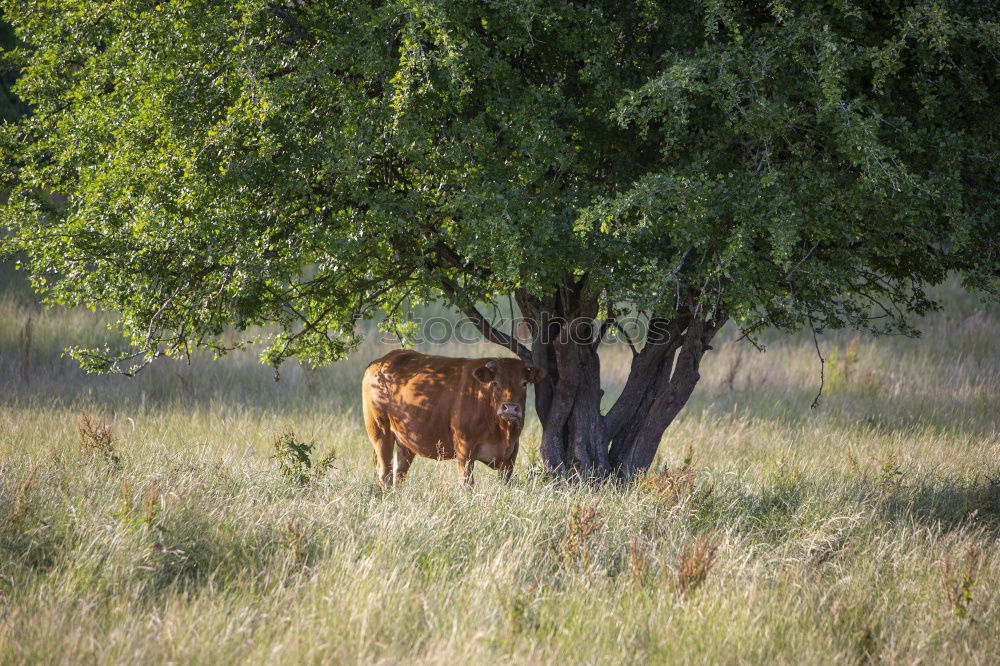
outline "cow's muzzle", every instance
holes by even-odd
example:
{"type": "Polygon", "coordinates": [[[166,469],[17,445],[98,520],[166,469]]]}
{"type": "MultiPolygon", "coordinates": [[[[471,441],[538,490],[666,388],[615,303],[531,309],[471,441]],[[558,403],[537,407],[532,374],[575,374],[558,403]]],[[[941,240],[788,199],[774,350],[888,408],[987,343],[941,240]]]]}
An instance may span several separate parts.
{"type": "Polygon", "coordinates": [[[520,421],[523,417],[522,407],[516,403],[502,403],[498,412],[498,416],[502,419],[510,421],[520,421]]]}

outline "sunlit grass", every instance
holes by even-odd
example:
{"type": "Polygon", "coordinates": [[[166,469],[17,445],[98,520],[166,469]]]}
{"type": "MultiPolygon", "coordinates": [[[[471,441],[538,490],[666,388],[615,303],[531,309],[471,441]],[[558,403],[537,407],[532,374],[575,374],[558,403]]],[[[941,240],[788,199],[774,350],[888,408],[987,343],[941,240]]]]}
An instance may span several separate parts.
{"type": "MultiPolygon", "coordinates": [[[[724,330],[703,363],[703,380],[688,407],[668,432],[655,465],[663,476],[625,487],[552,484],[538,471],[538,424],[529,422],[513,483],[505,486],[480,467],[473,490],[462,489],[455,464],[417,459],[406,485],[384,494],[372,484],[372,456],[359,413],[359,381],[364,365],[382,349],[369,344],[348,360],[312,373],[288,363],[279,382],[249,354],[155,365],[133,380],[84,376],[58,353],[68,343],[92,344],[108,338],[100,317],[87,312],[41,312],[11,299],[0,301],[0,662],[417,662],[673,663],[881,661],[939,663],[990,663],[1000,651],[1000,557],[1000,368],[998,312],[948,287],[946,310],[925,319],[922,339],[874,339],[841,332],[822,339],[827,380],[820,408],[809,409],[819,383],[819,364],[811,338],[766,337],[769,349],[762,355],[724,330]],[[279,472],[273,441],[289,431],[320,453],[336,449],[335,467],[305,484],[289,483],[279,472]],[[110,425],[118,462],[81,444],[81,411],[110,425]],[[27,315],[32,317],[31,346],[24,350],[27,315]]],[[[614,347],[602,352],[608,400],[613,399],[627,371],[628,349],[614,347]]],[[[444,345],[438,353],[473,356],[496,353],[493,348],[444,345]]]]}

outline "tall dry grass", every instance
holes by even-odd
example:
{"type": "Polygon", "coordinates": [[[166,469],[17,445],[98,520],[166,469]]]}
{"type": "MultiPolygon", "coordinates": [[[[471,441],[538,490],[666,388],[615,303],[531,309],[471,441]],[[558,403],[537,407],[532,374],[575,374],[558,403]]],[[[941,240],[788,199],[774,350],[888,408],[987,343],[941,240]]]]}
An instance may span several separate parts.
{"type": "MultiPolygon", "coordinates": [[[[0,301],[0,663],[166,663],[528,662],[533,663],[811,663],[879,661],[890,663],[991,663],[1000,652],[1000,557],[996,551],[1000,529],[1000,314],[951,287],[943,289],[948,308],[924,320],[922,339],[877,339],[845,333],[823,338],[827,383],[819,410],[808,409],[818,386],[818,365],[811,339],[765,336],[766,355],[739,344],[726,330],[704,362],[702,384],[663,442],[654,475],[628,487],[551,484],[537,469],[538,423],[529,423],[514,479],[508,486],[483,469],[473,491],[461,487],[454,464],[417,460],[405,485],[383,494],[371,482],[371,451],[360,420],[358,382],[365,363],[382,350],[370,344],[342,363],[311,373],[284,367],[280,384],[249,355],[155,365],[135,379],[84,376],[58,353],[66,345],[106,341],[105,319],[86,311],[45,312],[10,298],[0,301]],[[306,483],[286,479],[275,456],[275,441],[290,431],[314,453],[336,450],[336,462],[306,483]],[[31,344],[25,356],[22,332],[31,316],[31,344]]],[[[625,380],[629,351],[611,347],[602,353],[609,401],[625,380]]],[[[496,352],[444,346],[441,353],[472,355],[496,352]]]]}

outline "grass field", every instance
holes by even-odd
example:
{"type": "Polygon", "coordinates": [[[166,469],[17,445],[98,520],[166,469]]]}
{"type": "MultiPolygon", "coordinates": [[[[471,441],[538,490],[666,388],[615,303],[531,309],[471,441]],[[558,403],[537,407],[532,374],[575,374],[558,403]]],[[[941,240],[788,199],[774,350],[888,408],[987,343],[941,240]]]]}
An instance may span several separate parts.
{"type": "MultiPolygon", "coordinates": [[[[0,663],[506,663],[995,663],[1000,653],[1000,309],[984,307],[952,285],[941,289],[947,308],[923,320],[920,340],[830,335],[821,341],[828,360],[825,396],[818,410],[808,408],[818,386],[818,362],[810,339],[769,337],[765,355],[739,344],[725,330],[704,362],[702,384],[663,442],[654,475],[629,487],[554,484],[538,472],[538,423],[526,428],[514,481],[507,486],[479,465],[474,490],[461,488],[455,464],[418,460],[402,488],[382,493],[372,483],[372,455],[360,419],[359,382],[363,366],[381,350],[369,344],[348,360],[312,373],[286,366],[280,384],[249,355],[156,364],[135,379],[85,376],[59,354],[64,345],[104,340],[103,318],[85,311],[43,311],[11,294],[0,299],[0,663]],[[316,446],[316,457],[335,449],[334,468],[301,487],[279,475],[272,442],[288,431],[316,446]],[[80,435],[81,413],[92,420],[89,439],[80,435]]],[[[611,347],[603,355],[609,397],[624,380],[629,352],[611,347]]],[[[452,356],[496,354],[490,348],[437,348],[452,356]]]]}

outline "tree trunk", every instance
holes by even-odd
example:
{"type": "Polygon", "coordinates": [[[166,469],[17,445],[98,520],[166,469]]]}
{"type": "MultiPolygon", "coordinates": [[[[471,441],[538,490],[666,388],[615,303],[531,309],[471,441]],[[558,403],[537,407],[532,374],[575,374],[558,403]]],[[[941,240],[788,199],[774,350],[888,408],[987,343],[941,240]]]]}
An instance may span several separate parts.
{"type": "Polygon", "coordinates": [[[718,314],[708,321],[697,307],[686,308],[672,319],[653,319],[645,346],[633,357],[630,372],[621,394],[606,415],[601,413],[600,363],[597,351],[601,334],[596,329],[597,297],[588,293],[584,283],[561,289],[549,304],[519,293],[518,302],[524,316],[534,323],[531,362],[548,370],[546,378],[535,387],[535,405],[542,427],[541,457],[546,470],[559,476],[574,475],[584,478],[631,477],[650,467],[664,432],[689,399],[699,379],[699,362],[725,317],[718,314]]]}

